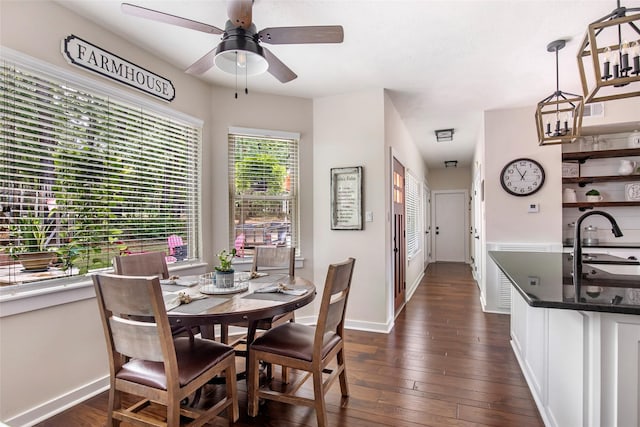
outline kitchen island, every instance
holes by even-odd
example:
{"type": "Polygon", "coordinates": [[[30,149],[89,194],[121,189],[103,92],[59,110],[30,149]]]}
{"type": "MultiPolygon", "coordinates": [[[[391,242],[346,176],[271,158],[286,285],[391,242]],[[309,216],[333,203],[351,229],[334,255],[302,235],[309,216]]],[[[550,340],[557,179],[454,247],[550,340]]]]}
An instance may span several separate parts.
{"type": "Polygon", "coordinates": [[[533,252],[507,252],[491,251],[489,256],[512,283],[511,324],[511,340],[513,348],[546,426],[635,427],[640,426],[640,275],[631,274],[638,268],[637,261],[629,260],[626,266],[619,267],[620,260],[610,260],[607,256],[586,254],[584,258],[582,282],[577,293],[572,281],[571,268],[572,255],[567,253],[533,252]],[[610,274],[617,269],[624,271],[624,275],[610,274]]]}

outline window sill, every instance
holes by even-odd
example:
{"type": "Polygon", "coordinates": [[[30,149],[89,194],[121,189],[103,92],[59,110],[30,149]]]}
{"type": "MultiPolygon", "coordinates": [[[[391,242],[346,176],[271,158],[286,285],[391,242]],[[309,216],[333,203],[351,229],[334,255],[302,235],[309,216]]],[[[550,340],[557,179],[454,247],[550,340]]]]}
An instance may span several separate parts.
{"type": "MultiPolygon", "coordinates": [[[[94,298],[95,294],[92,279],[88,275],[81,278],[50,280],[45,282],[27,285],[20,285],[4,286],[0,288],[0,318],[78,301],[94,298]]],[[[206,263],[196,261],[185,263],[180,263],[169,266],[170,273],[187,270],[206,268],[206,263]]]]}

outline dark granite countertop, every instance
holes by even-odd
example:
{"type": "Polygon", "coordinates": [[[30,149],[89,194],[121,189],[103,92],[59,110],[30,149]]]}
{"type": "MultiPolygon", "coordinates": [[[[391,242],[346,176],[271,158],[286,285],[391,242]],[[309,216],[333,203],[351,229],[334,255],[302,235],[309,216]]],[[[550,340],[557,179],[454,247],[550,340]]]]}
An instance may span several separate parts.
{"type": "Polygon", "coordinates": [[[608,274],[605,270],[610,264],[589,264],[583,265],[583,280],[577,297],[572,280],[572,254],[553,252],[522,252],[490,251],[489,255],[495,262],[530,306],[640,315],[640,275],[630,275],[608,274]]]}

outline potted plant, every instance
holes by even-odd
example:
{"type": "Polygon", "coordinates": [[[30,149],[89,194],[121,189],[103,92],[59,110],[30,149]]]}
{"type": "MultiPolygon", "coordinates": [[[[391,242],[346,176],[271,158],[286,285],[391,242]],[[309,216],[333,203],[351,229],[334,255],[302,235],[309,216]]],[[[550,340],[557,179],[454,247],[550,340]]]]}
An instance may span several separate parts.
{"type": "Polygon", "coordinates": [[[230,288],[234,286],[234,270],[232,267],[232,261],[236,254],[236,250],[234,247],[231,251],[223,250],[217,254],[218,259],[220,265],[215,267],[215,282],[217,287],[224,288],[230,288]]]}
{"type": "Polygon", "coordinates": [[[602,196],[601,196],[599,191],[595,189],[590,190],[586,192],[586,197],[588,202],[598,202],[603,200],[602,196]]]}
{"type": "Polygon", "coordinates": [[[55,210],[51,210],[47,215],[39,216],[31,214],[26,216],[19,217],[14,224],[9,224],[9,229],[11,242],[8,247],[8,251],[10,255],[21,263],[26,271],[31,271],[46,270],[55,257],[57,248],[49,246],[49,243],[54,226],[51,220],[55,210]]]}

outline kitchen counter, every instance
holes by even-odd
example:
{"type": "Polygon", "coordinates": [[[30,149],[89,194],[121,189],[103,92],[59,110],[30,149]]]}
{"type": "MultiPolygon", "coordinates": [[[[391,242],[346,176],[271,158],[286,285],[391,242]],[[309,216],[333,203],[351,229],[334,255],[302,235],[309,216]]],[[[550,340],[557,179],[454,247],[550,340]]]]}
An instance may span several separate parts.
{"type": "Polygon", "coordinates": [[[640,314],[640,275],[615,275],[606,273],[604,264],[599,269],[596,263],[583,265],[583,280],[577,296],[572,281],[572,255],[568,253],[546,252],[518,252],[490,251],[489,254],[496,264],[511,282],[529,306],[625,314],[640,314]]]}

